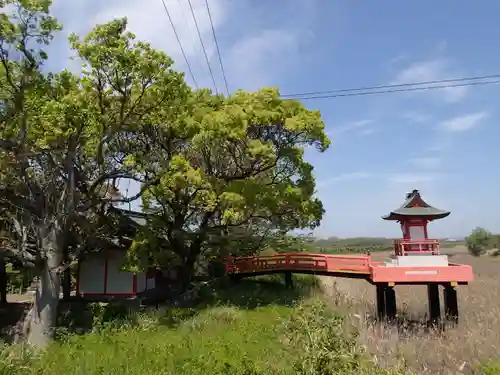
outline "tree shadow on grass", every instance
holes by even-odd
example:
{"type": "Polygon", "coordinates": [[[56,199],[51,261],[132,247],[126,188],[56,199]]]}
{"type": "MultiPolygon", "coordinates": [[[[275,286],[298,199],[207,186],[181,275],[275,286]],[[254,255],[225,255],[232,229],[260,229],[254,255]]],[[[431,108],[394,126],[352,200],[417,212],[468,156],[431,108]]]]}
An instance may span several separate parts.
{"type": "Polygon", "coordinates": [[[292,307],[303,298],[311,294],[319,285],[316,278],[309,276],[295,276],[294,281],[294,288],[286,287],[282,275],[273,275],[244,279],[234,282],[227,278],[223,278],[200,284],[177,299],[171,301],[157,310],[160,314],[159,320],[160,324],[173,327],[197,315],[202,311],[209,308],[218,306],[233,307],[250,310],[267,306],[283,306],[292,307]]]}
{"type": "Polygon", "coordinates": [[[61,301],[59,306],[56,339],[64,340],[69,334],[83,334],[95,330],[106,328],[114,328],[138,326],[138,319],[139,305],[136,301],[123,298],[105,301],[86,301],[82,299],[77,299],[70,301],[61,301]]]}
{"type": "Polygon", "coordinates": [[[312,290],[317,284],[315,279],[311,277],[295,277],[293,288],[286,287],[282,275],[273,275],[244,279],[234,282],[227,279],[221,280],[218,284],[211,287],[207,284],[200,292],[199,297],[194,302],[200,308],[221,305],[234,306],[239,308],[252,309],[259,307],[271,305],[292,306],[302,298],[310,294],[312,290]]]}

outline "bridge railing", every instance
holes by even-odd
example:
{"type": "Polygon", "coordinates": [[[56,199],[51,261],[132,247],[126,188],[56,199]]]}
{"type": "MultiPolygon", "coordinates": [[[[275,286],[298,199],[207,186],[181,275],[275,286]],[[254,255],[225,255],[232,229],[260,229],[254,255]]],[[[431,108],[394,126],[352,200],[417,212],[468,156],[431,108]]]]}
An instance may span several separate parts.
{"type": "Polygon", "coordinates": [[[362,273],[370,274],[371,257],[368,255],[336,255],[320,254],[298,253],[278,253],[278,254],[267,256],[263,256],[228,258],[226,262],[226,272],[230,274],[239,273],[252,273],[276,270],[331,272],[362,273]]]}

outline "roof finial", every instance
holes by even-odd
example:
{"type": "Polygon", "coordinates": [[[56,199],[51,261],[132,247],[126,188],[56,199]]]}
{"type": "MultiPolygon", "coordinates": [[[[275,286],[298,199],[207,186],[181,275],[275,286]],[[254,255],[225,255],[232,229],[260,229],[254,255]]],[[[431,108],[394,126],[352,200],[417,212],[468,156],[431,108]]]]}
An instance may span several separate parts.
{"type": "Polygon", "coordinates": [[[419,190],[417,189],[413,189],[412,192],[406,194],[406,199],[410,199],[411,197],[419,195],[419,190]]]}

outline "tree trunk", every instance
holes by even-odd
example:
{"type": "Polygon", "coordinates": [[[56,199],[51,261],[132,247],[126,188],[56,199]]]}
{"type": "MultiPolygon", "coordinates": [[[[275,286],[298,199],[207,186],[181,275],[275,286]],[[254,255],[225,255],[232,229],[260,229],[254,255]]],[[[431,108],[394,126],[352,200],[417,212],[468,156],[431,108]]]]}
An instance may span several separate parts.
{"type": "Polygon", "coordinates": [[[182,266],[180,278],[181,285],[183,290],[187,289],[189,286],[193,278],[194,274],[194,270],[197,258],[197,256],[192,254],[191,254],[185,258],[182,266]]]}
{"type": "Polygon", "coordinates": [[[0,255],[0,306],[5,306],[7,303],[7,286],[8,276],[6,270],[6,262],[4,257],[0,255]]]}
{"type": "MultiPolygon", "coordinates": [[[[71,296],[71,266],[68,266],[64,271],[62,277],[62,285],[63,299],[65,300],[69,300],[71,296]]],[[[69,262],[69,258],[68,249],[66,246],[64,254],[64,262],[69,262]]]]}
{"type": "Polygon", "coordinates": [[[46,348],[52,339],[56,325],[61,280],[60,276],[57,272],[57,267],[60,266],[62,259],[62,248],[55,239],[54,233],[52,233],[50,242],[47,247],[46,258],[42,260],[40,267],[39,283],[36,291],[35,300],[32,310],[27,317],[29,320],[27,330],[27,343],[38,349],[46,348]]]}
{"type": "Polygon", "coordinates": [[[68,301],[71,297],[71,268],[69,267],[64,271],[62,280],[63,284],[62,285],[63,295],[63,299],[68,301]]]}

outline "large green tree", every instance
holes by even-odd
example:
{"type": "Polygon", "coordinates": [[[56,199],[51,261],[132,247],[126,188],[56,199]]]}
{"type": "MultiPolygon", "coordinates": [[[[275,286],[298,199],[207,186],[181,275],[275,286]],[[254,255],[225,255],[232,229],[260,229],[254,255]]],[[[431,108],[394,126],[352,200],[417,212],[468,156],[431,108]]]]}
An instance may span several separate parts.
{"type": "Polygon", "coordinates": [[[117,20],[95,27],[84,40],[72,35],[70,42],[85,65],[81,79],[66,71],[55,74],[42,74],[41,67],[47,56],[43,49],[60,27],[49,13],[50,0],[7,0],[0,3],[4,12],[0,16],[0,156],[2,167],[0,175],[0,203],[5,209],[19,240],[16,246],[9,249],[14,255],[31,264],[38,270],[39,283],[34,306],[29,317],[28,341],[39,348],[45,346],[53,333],[60,290],[60,272],[65,266],[64,261],[78,256],[78,247],[72,247],[73,254],[67,254],[68,235],[75,226],[85,226],[91,215],[115,201],[130,201],[136,199],[151,185],[159,181],[160,174],[150,174],[151,164],[156,172],[168,164],[168,155],[160,159],[149,159],[148,149],[155,131],[173,142],[177,134],[169,130],[175,121],[176,108],[182,106],[190,91],[180,74],[171,70],[172,60],[164,54],[153,49],[147,44],[134,41],[134,35],[126,32],[126,20],[117,20]],[[136,196],[125,199],[113,199],[105,190],[122,178],[139,181],[144,187],[136,196]]]}
{"type": "Polygon", "coordinates": [[[132,251],[148,250],[150,257],[166,257],[171,261],[175,259],[183,272],[182,279],[186,284],[192,278],[196,262],[205,251],[212,251],[218,246],[220,251],[231,248],[230,242],[233,237],[226,235],[235,233],[234,228],[251,228],[246,232],[253,233],[257,227],[261,235],[283,232],[299,228],[313,228],[318,225],[324,212],[322,204],[315,194],[315,184],[312,165],[304,160],[304,146],[313,147],[320,151],[325,151],[330,143],[324,132],[324,124],[318,111],[311,111],[297,101],[282,100],[277,89],[263,89],[254,93],[239,91],[227,99],[202,92],[195,97],[196,105],[183,114],[184,125],[194,132],[191,138],[178,148],[167,171],[163,173],[159,184],[149,188],[143,197],[143,203],[146,211],[151,214],[150,224],[138,239],[132,251]],[[153,241],[159,238],[167,245],[163,247],[153,241]],[[227,240],[223,247],[220,243],[225,232],[227,240]]]}

